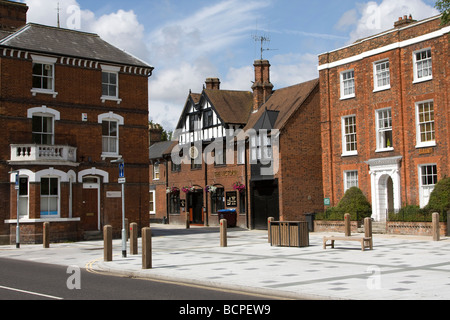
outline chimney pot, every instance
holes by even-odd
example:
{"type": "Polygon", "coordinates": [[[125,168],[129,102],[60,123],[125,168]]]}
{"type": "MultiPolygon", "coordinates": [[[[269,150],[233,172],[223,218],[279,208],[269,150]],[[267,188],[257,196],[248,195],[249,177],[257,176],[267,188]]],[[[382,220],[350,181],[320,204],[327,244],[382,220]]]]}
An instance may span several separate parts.
{"type": "Polygon", "coordinates": [[[219,79],[217,78],[207,78],[205,82],[206,86],[206,89],[215,90],[220,90],[220,85],[221,83],[219,79]]]}

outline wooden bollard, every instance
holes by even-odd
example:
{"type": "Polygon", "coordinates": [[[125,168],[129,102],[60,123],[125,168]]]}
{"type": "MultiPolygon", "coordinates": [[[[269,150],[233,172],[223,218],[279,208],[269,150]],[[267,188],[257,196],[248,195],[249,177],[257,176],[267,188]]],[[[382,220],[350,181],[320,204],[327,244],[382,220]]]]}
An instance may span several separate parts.
{"type": "Polygon", "coordinates": [[[433,213],[432,216],[432,225],[433,241],[440,241],[440,220],[439,213],[433,213]]]}
{"type": "Polygon", "coordinates": [[[227,221],[226,219],[222,219],[221,221],[220,219],[220,246],[223,247],[227,247],[227,221]]]}
{"type": "Polygon", "coordinates": [[[151,269],[152,267],[152,235],[151,228],[142,228],[142,269],[151,269]]]}
{"type": "Polygon", "coordinates": [[[372,219],[370,218],[365,218],[364,222],[364,226],[365,236],[367,238],[371,238],[373,237],[372,226],[372,219]]]}
{"type": "Polygon", "coordinates": [[[188,210],[186,213],[186,229],[190,229],[190,213],[188,210]]]}
{"type": "Polygon", "coordinates": [[[272,241],[271,228],[271,224],[275,219],[273,217],[269,217],[268,220],[268,242],[271,243],[272,241]]]}
{"type": "Polygon", "coordinates": [[[43,225],[43,247],[46,249],[50,248],[50,224],[49,222],[45,222],[43,225]]]}
{"type": "Polygon", "coordinates": [[[344,215],[345,229],[345,235],[346,237],[350,237],[351,235],[351,215],[348,213],[344,215]]]}
{"type": "Polygon", "coordinates": [[[103,231],[104,241],[104,261],[107,262],[111,262],[113,259],[113,255],[112,236],[112,226],[108,225],[104,227],[103,231]]]}
{"type": "Polygon", "coordinates": [[[130,254],[133,255],[137,255],[138,253],[138,227],[137,223],[131,223],[130,226],[130,254]]]}

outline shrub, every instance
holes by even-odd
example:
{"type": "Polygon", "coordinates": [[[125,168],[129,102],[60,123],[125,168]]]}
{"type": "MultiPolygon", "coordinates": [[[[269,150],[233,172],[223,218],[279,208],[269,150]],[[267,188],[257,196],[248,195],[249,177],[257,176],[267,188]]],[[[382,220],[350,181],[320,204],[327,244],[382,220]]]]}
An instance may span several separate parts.
{"type": "Polygon", "coordinates": [[[437,183],[433,191],[430,196],[429,204],[423,209],[427,214],[431,214],[435,212],[439,212],[442,218],[446,217],[447,211],[450,210],[450,178],[444,178],[437,183]]]}
{"type": "Polygon", "coordinates": [[[394,221],[415,222],[424,222],[431,221],[431,216],[427,215],[419,206],[413,205],[408,205],[402,208],[401,208],[399,212],[397,213],[390,213],[389,216],[389,221],[394,221]]]}
{"type": "Polygon", "coordinates": [[[360,221],[367,217],[371,217],[372,213],[371,205],[360,189],[356,187],[352,187],[346,192],[344,196],[336,207],[329,208],[324,214],[319,214],[315,219],[322,220],[343,220],[346,213],[350,213],[352,221],[360,221]]]}

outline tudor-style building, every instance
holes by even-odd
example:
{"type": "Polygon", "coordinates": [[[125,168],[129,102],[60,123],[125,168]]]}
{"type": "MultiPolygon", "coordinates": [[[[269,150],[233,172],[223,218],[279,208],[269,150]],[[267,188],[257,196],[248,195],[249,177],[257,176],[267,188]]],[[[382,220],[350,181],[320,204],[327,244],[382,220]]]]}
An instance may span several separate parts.
{"type": "Polygon", "coordinates": [[[219,225],[218,209],[235,209],[237,213],[237,226],[253,229],[266,229],[268,217],[286,221],[291,220],[304,220],[306,213],[317,212],[323,209],[323,197],[321,161],[319,87],[317,79],[294,86],[274,91],[270,79],[270,63],[266,60],[258,60],[254,62],[255,80],[253,92],[220,90],[220,81],[216,79],[207,79],[205,88],[201,94],[190,93],[179,121],[174,142],[157,143],[150,148],[151,172],[150,181],[150,203],[152,220],[184,224],[188,212],[191,222],[203,225],[219,225]]]}
{"type": "Polygon", "coordinates": [[[423,208],[428,202],[430,194],[438,180],[450,174],[450,162],[448,156],[450,152],[449,84],[450,60],[450,27],[441,25],[440,15],[416,22],[410,15],[399,18],[392,29],[358,41],[346,47],[320,55],[319,60],[320,82],[324,196],[329,199],[331,205],[336,205],[349,187],[358,186],[372,202],[373,218],[377,221],[386,221],[388,212],[394,212],[406,205],[419,205],[423,208]]]}
{"type": "Polygon", "coordinates": [[[14,242],[18,211],[22,242],[34,243],[42,240],[42,223],[50,221],[52,241],[63,240],[80,240],[89,231],[99,232],[105,224],[112,224],[118,235],[121,228],[121,188],[118,182],[119,170],[112,160],[125,159],[127,183],[125,189],[127,218],[144,226],[148,225],[148,151],[148,77],[152,74],[153,67],[102,40],[98,35],[30,23],[26,23],[27,5],[10,1],[0,1],[1,22],[0,43],[0,136],[0,236],[2,243],[14,242]],[[18,192],[14,189],[18,174],[18,192]]]}

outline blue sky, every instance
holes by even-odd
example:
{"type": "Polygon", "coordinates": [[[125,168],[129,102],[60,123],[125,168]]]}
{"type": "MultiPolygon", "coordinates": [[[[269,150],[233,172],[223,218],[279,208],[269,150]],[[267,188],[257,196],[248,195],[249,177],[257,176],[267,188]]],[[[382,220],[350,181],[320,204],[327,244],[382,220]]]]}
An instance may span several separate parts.
{"type": "Polygon", "coordinates": [[[407,14],[418,20],[439,14],[434,8],[435,0],[322,0],[318,1],[288,0],[134,0],[123,1],[113,0],[21,0],[29,5],[29,22],[56,25],[57,1],[61,8],[61,27],[67,27],[79,17],[76,29],[97,33],[104,39],[146,61],[156,68],[149,82],[150,102],[150,118],[168,129],[173,129],[177,122],[189,91],[200,92],[206,77],[217,77],[221,79],[223,89],[238,90],[250,90],[253,77],[253,61],[260,58],[260,44],[254,41],[253,36],[267,36],[272,40],[264,46],[273,50],[264,52],[264,58],[270,60],[272,82],[278,89],[318,77],[317,66],[318,55],[347,45],[356,40],[391,28],[398,17],[407,14]],[[79,8],[78,12],[72,8],[79,8]]]}

